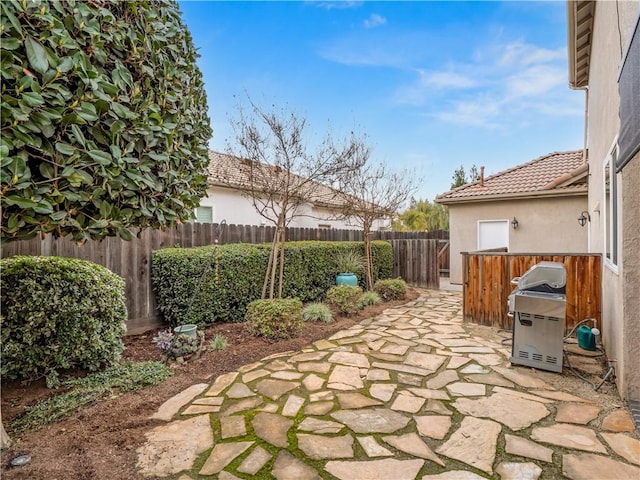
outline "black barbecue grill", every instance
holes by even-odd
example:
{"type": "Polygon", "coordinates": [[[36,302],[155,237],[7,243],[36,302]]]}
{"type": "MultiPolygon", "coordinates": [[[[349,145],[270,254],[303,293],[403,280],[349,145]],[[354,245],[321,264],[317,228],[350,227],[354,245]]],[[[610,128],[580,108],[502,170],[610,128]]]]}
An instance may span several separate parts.
{"type": "Polygon", "coordinates": [[[556,372],[562,372],[564,334],[566,310],[566,269],[562,263],[542,261],[530,268],[523,276],[512,279],[512,284],[518,285],[508,298],[509,316],[513,317],[513,330],[511,363],[533,367],[556,372]]]}

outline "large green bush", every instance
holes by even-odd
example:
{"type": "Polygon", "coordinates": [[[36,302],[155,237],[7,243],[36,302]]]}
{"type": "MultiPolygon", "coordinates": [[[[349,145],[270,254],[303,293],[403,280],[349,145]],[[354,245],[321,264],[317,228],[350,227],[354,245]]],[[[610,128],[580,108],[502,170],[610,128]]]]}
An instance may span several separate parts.
{"type": "Polygon", "coordinates": [[[273,299],[255,300],[248,305],[246,314],[247,328],[253,335],[266,337],[270,339],[290,338],[300,332],[303,326],[302,310],[303,306],[302,302],[296,298],[284,298],[280,299],[273,299]]]}
{"type": "Polygon", "coordinates": [[[162,227],[188,220],[206,189],[208,148],[211,131],[202,76],[196,64],[196,51],[175,0],[133,1],[108,0],[94,1],[7,0],[0,3],[2,106],[2,136],[0,140],[2,232],[2,241],[31,238],[40,233],[50,233],[56,236],[70,235],[78,242],[117,234],[126,239],[131,238],[129,227],[162,227]]]}
{"type": "Polygon", "coordinates": [[[1,346],[1,373],[4,378],[32,379],[45,374],[50,381],[56,382],[58,371],[77,367],[93,371],[116,362],[124,348],[122,337],[126,332],[126,311],[123,279],[102,266],[83,260],[58,257],[33,257],[17,256],[1,260],[0,294],[1,298],[0,332],[1,346]]]}
{"type": "MultiPolygon", "coordinates": [[[[207,324],[217,321],[243,321],[247,305],[252,301],[260,298],[263,279],[268,260],[270,245],[230,244],[218,246],[217,254],[209,247],[163,249],[153,252],[152,263],[152,280],[158,307],[168,322],[173,325],[188,323],[207,324]]],[[[336,254],[342,250],[353,250],[363,252],[363,242],[331,242],[310,241],[306,242],[286,242],[286,249],[284,297],[298,297],[305,303],[325,300],[328,289],[335,285],[335,277],[339,272],[336,263],[336,254]]],[[[390,278],[393,270],[393,253],[390,243],[382,241],[374,241],[373,248],[375,278],[390,278]]]]}

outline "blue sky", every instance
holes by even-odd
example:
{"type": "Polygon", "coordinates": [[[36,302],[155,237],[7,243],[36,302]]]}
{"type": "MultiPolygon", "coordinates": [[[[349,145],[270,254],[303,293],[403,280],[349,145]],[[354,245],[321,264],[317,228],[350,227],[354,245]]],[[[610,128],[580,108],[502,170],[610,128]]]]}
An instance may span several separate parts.
{"type": "Polygon", "coordinates": [[[368,135],[374,158],[394,167],[413,169],[421,180],[415,197],[430,199],[448,190],[454,170],[459,166],[485,165],[486,176],[528,161],[551,152],[580,149],[583,143],[584,92],[571,90],[568,85],[567,46],[565,1],[524,2],[447,1],[341,2],[305,1],[268,2],[202,1],[178,1],[201,57],[197,60],[203,74],[214,133],[209,147],[222,152],[233,135],[229,122],[248,93],[260,106],[284,105],[306,117],[314,132],[321,136],[329,129],[339,137],[353,130],[368,135]]]}

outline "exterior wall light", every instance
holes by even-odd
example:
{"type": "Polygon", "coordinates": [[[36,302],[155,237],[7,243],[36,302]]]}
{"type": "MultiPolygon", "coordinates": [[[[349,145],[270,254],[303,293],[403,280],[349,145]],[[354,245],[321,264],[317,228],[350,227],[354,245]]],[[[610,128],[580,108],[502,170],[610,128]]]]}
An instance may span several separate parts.
{"type": "Polygon", "coordinates": [[[590,214],[587,212],[589,211],[582,211],[579,217],[578,218],[578,222],[582,228],[583,227],[584,227],[588,221],[589,223],[590,221],[590,214]]]}
{"type": "Polygon", "coordinates": [[[515,217],[514,217],[512,221],[511,220],[511,224],[514,230],[518,228],[519,223],[515,217]]]}

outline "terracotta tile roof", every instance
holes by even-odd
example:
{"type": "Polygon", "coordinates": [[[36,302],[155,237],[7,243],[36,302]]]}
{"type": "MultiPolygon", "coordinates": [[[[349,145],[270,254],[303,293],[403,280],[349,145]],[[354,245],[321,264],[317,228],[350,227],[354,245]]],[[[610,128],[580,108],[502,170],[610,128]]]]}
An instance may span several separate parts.
{"type": "MultiPolygon", "coordinates": [[[[259,191],[261,180],[265,191],[272,191],[279,181],[278,177],[281,172],[274,167],[262,164],[252,169],[250,161],[226,154],[210,151],[209,153],[210,163],[208,167],[209,176],[208,181],[209,185],[225,186],[248,192],[253,184],[250,180],[252,173],[256,177],[252,187],[259,191]],[[271,174],[270,178],[266,178],[265,174],[271,174]]],[[[342,203],[338,199],[338,192],[330,187],[315,182],[308,188],[309,192],[303,200],[314,204],[318,206],[341,207],[342,203]]],[[[302,177],[293,174],[294,182],[305,182],[302,177]]]]}
{"type": "Polygon", "coordinates": [[[587,191],[586,176],[589,167],[583,160],[583,150],[562,152],[555,152],[485,178],[483,183],[479,180],[461,186],[437,196],[436,201],[442,203],[446,203],[458,201],[470,201],[506,197],[504,198],[525,197],[535,195],[553,195],[574,193],[587,191]]]}

